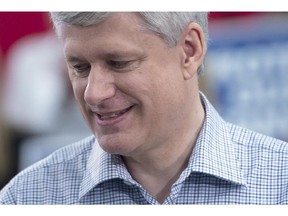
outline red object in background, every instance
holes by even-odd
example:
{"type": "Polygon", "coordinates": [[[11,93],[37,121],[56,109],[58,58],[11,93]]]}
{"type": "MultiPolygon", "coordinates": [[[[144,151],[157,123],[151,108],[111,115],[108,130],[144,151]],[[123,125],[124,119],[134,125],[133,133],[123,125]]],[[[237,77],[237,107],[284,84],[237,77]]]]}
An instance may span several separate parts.
{"type": "Polygon", "coordinates": [[[210,12],[209,15],[209,19],[210,21],[214,20],[225,19],[234,17],[245,16],[258,14],[261,12],[210,12]]]}
{"type": "Polygon", "coordinates": [[[0,49],[1,49],[4,61],[8,52],[9,48],[19,39],[27,35],[46,31],[51,28],[51,24],[49,23],[48,14],[47,12],[0,12],[0,49]]]}

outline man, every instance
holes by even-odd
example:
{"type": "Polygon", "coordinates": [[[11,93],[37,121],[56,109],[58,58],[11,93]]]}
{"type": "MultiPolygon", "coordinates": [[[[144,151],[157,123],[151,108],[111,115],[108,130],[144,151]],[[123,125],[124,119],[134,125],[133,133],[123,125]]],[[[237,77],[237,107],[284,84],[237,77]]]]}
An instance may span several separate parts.
{"type": "Polygon", "coordinates": [[[0,202],[7,204],[288,204],[288,172],[285,167],[288,163],[288,147],[286,143],[225,122],[220,117],[203,94],[198,91],[198,74],[202,72],[206,49],[207,27],[207,13],[164,12],[160,13],[52,13],[52,18],[58,35],[62,41],[74,93],[83,115],[94,135],[56,152],[49,157],[22,172],[3,189],[0,195],[0,202]]]}

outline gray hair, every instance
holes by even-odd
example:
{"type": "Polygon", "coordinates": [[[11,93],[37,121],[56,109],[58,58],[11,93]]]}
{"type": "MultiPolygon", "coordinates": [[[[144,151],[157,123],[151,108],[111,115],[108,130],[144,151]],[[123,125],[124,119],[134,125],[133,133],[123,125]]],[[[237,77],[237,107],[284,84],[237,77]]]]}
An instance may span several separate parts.
{"type": "MultiPolygon", "coordinates": [[[[206,42],[207,42],[208,38],[208,12],[138,12],[137,14],[141,17],[144,22],[146,28],[151,31],[160,36],[164,39],[168,46],[173,47],[178,43],[179,37],[182,32],[189,23],[192,22],[198,23],[202,28],[206,42]]],[[[116,12],[51,12],[50,14],[57,34],[60,35],[60,29],[59,27],[62,22],[73,25],[86,26],[94,25],[103,21],[116,12]]],[[[198,74],[203,73],[204,69],[204,63],[198,68],[198,74]]]]}

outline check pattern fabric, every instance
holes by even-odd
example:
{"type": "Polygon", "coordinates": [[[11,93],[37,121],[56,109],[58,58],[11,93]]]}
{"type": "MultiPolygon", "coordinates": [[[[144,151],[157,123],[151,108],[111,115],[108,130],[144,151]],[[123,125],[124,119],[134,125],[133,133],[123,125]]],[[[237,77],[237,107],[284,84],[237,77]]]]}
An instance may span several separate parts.
{"type": "MultiPolygon", "coordinates": [[[[226,122],[221,118],[213,107],[202,93],[200,93],[206,113],[205,121],[192,153],[187,167],[172,187],[171,192],[163,204],[288,204],[288,144],[284,142],[226,122]]],[[[87,205],[94,204],[159,204],[146,190],[133,179],[127,170],[120,156],[108,154],[100,148],[95,137],[91,136],[79,142],[60,149],[43,160],[33,165],[20,173],[6,185],[0,193],[0,204],[83,204],[87,205]]]]}

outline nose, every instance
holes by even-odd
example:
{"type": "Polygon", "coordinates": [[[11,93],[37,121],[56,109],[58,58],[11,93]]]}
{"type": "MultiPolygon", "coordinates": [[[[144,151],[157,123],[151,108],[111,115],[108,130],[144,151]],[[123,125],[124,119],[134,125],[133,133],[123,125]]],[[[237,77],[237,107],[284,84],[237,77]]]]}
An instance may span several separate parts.
{"type": "Polygon", "coordinates": [[[96,106],[101,104],[104,101],[114,96],[116,91],[115,86],[114,79],[113,75],[106,71],[101,70],[101,68],[91,68],[90,74],[89,74],[85,91],[84,95],[84,99],[86,103],[92,106],[96,106]]]}

